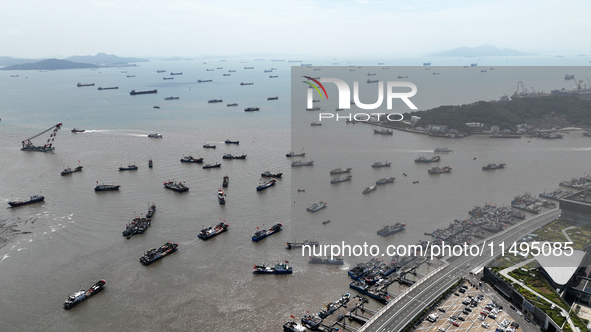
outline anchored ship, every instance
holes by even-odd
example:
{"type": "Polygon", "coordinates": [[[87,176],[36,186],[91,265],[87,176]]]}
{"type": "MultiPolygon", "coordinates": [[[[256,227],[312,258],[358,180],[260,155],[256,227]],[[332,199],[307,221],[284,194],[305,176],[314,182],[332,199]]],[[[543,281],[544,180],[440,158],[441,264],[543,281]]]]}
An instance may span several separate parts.
{"type": "Polygon", "coordinates": [[[30,200],[26,201],[9,201],[8,204],[12,207],[16,207],[29,204],[40,202],[44,201],[45,197],[41,195],[33,195],[35,196],[30,196],[30,200]]]}
{"type": "Polygon", "coordinates": [[[436,148],[434,149],[434,153],[446,153],[453,152],[453,150],[445,147],[443,148],[436,148]]]}
{"type": "Polygon", "coordinates": [[[262,175],[260,176],[264,177],[268,177],[281,178],[283,173],[271,173],[270,171],[266,171],[260,174],[262,175]]]}
{"type": "Polygon", "coordinates": [[[285,155],[287,156],[285,157],[304,157],[305,155],[305,153],[301,153],[297,154],[292,151],[291,151],[285,155]]]}
{"type": "Polygon", "coordinates": [[[293,161],[291,165],[293,167],[311,166],[313,166],[313,161],[304,162],[297,160],[299,161],[293,161]]]}
{"type": "Polygon", "coordinates": [[[65,169],[60,174],[63,176],[71,174],[75,172],[78,172],[82,170],[83,166],[77,166],[77,167],[73,169],[69,167],[65,169]]]}
{"type": "Polygon", "coordinates": [[[278,263],[273,266],[259,265],[254,265],[253,268],[253,274],[292,274],[292,267],[291,267],[287,265],[287,261],[284,262],[286,263],[278,263]]]}
{"type": "Polygon", "coordinates": [[[396,233],[404,230],[407,224],[398,222],[392,225],[385,225],[384,227],[377,231],[377,234],[386,237],[396,233]]]}
{"type": "Polygon", "coordinates": [[[494,163],[490,163],[485,166],[482,167],[482,170],[491,170],[503,168],[507,165],[504,163],[498,163],[500,164],[494,163]]]}
{"type": "Polygon", "coordinates": [[[343,178],[337,177],[333,178],[330,182],[332,184],[340,183],[341,182],[350,181],[352,177],[353,176],[349,175],[343,178]]]}
{"type": "Polygon", "coordinates": [[[395,181],[395,177],[390,177],[392,178],[383,178],[376,181],[376,185],[380,185],[389,183],[393,183],[395,181]]]}
{"type": "Polygon", "coordinates": [[[157,93],[157,89],[153,89],[155,90],[150,90],[140,91],[132,90],[130,93],[130,95],[135,95],[146,94],[150,94],[157,93]]]}
{"type": "Polygon", "coordinates": [[[217,192],[217,197],[220,205],[225,205],[225,196],[226,196],[223,190],[223,189],[220,188],[217,192]]]}
{"type": "Polygon", "coordinates": [[[203,163],[204,158],[195,158],[189,155],[190,156],[183,156],[180,160],[181,162],[198,163],[203,163]]]}
{"type": "Polygon", "coordinates": [[[178,250],[178,243],[173,243],[169,241],[163,245],[159,248],[154,248],[147,251],[139,260],[143,265],[147,266],[160,259],[168,255],[173,253],[178,250]]]}
{"type": "Polygon", "coordinates": [[[220,222],[219,224],[213,227],[207,227],[201,230],[197,237],[201,238],[202,240],[206,240],[218,235],[228,230],[229,226],[228,224],[224,222],[220,222]]]}
{"type": "Polygon", "coordinates": [[[66,310],[70,309],[101,291],[102,291],[106,283],[106,280],[100,280],[87,290],[86,291],[82,290],[75,293],[69,295],[68,299],[64,302],[63,306],[66,310]]]}
{"type": "Polygon", "coordinates": [[[439,162],[440,160],[440,156],[434,156],[430,158],[428,158],[424,156],[420,156],[414,160],[416,164],[417,163],[424,163],[439,162]]]}
{"type": "Polygon", "coordinates": [[[377,190],[378,185],[377,184],[366,188],[362,191],[362,194],[367,194],[376,190],[377,190]]]}
{"type": "Polygon", "coordinates": [[[446,166],[442,168],[436,167],[434,167],[428,170],[429,175],[430,174],[434,174],[449,173],[451,172],[452,168],[448,166],[446,166]]]}
{"type": "Polygon", "coordinates": [[[348,168],[344,169],[344,170],[340,168],[338,168],[331,170],[330,173],[332,175],[338,174],[349,173],[352,169],[353,168],[348,168]]]}
{"type": "Polygon", "coordinates": [[[274,186],[277,180],[273,179],[268,182],[260,184],[256,189],[258,191],[262,191],[272,186],[274,186]]]}
{"type": "Polygon", "coordinates": [[[342,257],[340,256],[335,257],[331,258],[327,256],[311,256],[309,259],[308,263],[311,264],[317,264],[338,265],[343,265],[344,261],[342,257]]]}
{"type": "Polygon", "coordinates": [[[376,168],[381,167],[389,167],[391,166],[391,162],[374,162],[372,165],[372,167],[376,168]]]}
{"type": "Polygon", "coordinates": [[[281,231],[282,229],[283,224],[281,223],[277,223],[270,228],[266,230],[260,230],[257,226],[257,231],[252,237],[252,241],[257,242],[273,234],[281,231]]]}
{"type": "Polygon", "coordinates": [[[164,182],[164,187],[178,192],[185,192],[189,190],[189,187],[185,186],[183,183],[179,182],[171,181],[167,181],[169,182],[164,182]]]}
{"type": "Polygon", "coordinates": [[[307,211],[312,212],[316,212],[322,209],[327,207],[327,203],[320,201],[320,202],[312,204],[311,206],[306,209],[307,211]]]}
{"type": "Polygon", "coordinates": [[[119,167],[119,171],[134,170],[138,170],[138,167],[134,164],[130,164],[126,167],[119,167]]]}
{"type": "Polygon", "coordinates": [[[244,154],[240,156],[232,156],[234,155],[227,153],[229,154],[224,154],[222,158],[223,159],[246,159],[247,155],[245,154],[244,154]]]}
{"type": "Polygon", "coordinates": [[[97,180],[97,186],[93,189],[96,191],[108,191],[119,190],[120,186],[121,185],[107,184],[103,184],[99,185],[97,180]]]}

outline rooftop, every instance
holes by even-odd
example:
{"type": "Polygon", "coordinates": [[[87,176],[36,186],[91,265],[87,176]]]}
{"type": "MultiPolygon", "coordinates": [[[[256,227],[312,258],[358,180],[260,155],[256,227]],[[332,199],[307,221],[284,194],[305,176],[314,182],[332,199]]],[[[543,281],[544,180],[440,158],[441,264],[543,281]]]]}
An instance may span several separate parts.
{"type": "Polygon", "coordinates": [[[584,251],[578,250],[574,250],[572,256],[562,255],[553,255],[546,256],[542,254],[538,255],[536,259],[541,266],[555,283],[559,285],[566,285],[570,279],[576,272],[581,264],[586,254],[584,251]]]}

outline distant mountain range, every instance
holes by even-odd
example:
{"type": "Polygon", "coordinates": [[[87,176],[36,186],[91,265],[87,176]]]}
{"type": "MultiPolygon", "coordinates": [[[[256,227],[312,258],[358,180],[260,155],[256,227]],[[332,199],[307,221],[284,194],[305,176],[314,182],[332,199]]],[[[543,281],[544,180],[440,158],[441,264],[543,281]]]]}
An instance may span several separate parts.
{"type": "Polygon", "coordinates": [[[437,53],[429,54],[432,56],[463,56],[467,57],[488,56],[517,56],[532,55],[530,54],[507,48],[501,49],[491,45],[482,45],[475,47],[461,47],[450,50],[437,53]]]}
{"type": "Polygon", "coordinates": [[[147,62],[151,60],[140,58],[134,58],[120,57],[103,53],[98,53],[97,55],[91,56],[74,56],[63,59],[45,59],[41,60],[37,59],[32,59],[5,57],[0,57],[0,66],[6,66],[1,70],[49,70],[66,69],[89,68],[103,67],[120,66],[125,66],[130,64],[128,63],[147,62]]]}

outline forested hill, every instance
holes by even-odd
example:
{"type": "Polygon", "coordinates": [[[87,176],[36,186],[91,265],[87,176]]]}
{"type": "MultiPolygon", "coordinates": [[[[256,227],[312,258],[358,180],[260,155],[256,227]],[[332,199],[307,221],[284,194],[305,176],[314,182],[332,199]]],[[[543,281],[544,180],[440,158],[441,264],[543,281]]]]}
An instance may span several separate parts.
{"type": "Polygon", "coordinates": [[[545,118],[559,116],[565,118],[570,125],[581,126],[591,126],[591,100],[580,100],[577,95],[551,95],[541,97],[517,98],[507,102],[489,102],[481,101],[459,106],[442,106],[430,110],[405,113],[405,119],[410,119],[412,115],[422,117],[416,126],[425,126],[429,124],[445,125],[463,132],[470,132],[471,130],[465,123],[474,122],[483,123],[487,126],[496,125],[504,129],[514,129],[516,125],[533,121],[537,122],[545,118]]]}

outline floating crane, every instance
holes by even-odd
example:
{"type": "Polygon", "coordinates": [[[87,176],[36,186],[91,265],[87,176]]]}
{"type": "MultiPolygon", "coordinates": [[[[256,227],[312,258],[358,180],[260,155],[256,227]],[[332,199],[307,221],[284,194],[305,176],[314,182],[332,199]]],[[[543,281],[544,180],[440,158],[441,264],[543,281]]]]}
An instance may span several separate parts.
{"type": "Polygon", "coordinates": [[[59,123],[42,132],[22,141],[22,146],[21,151],[32,151],[47,152],[51,151],[55,149],[52,145],[55,138],[57,134],[57,132],[61,127],[63,123],[59,123]],[[52,131],[44,146],[36,146],[32,144],[31,140],[40,136],[50,131],[52,131]]]}

